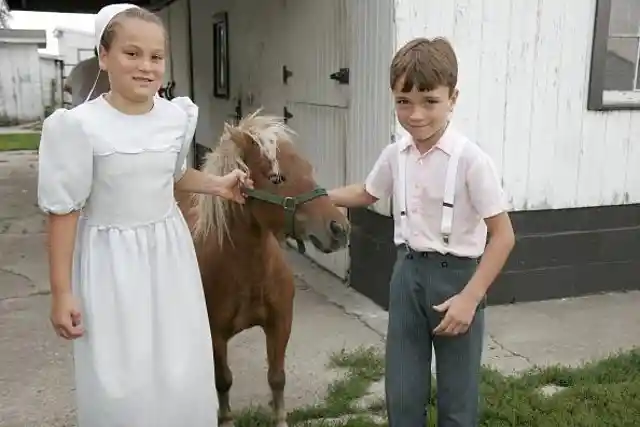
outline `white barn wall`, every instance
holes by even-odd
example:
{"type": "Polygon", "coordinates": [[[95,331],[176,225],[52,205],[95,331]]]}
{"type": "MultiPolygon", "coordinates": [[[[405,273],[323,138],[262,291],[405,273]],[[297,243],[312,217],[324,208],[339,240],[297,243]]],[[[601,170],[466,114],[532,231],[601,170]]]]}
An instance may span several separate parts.
{"type": "MultiPolygon", "coordinates": [[[[186,96],[191,96],[191,63],[189,49],[189,25],[188,0],[178,0],[173,2],[168,6],[157,12],[157,15],[163,20],[168,36],[169,49],[170,53],[167,58],[166,67],[167,71],[165,76],[164,87],[172,80],[175,84],[173,91],[173,97],[186,96]]],[[[190,150],[187,159],[188,164],[193,164],[194,150],[190,150]]]]}
{"type": "MultiPolygon", "coordinates": [[[[382,148],[392,140],[392,107],[388,85],[388,66],[395,45],[393,27],[393,3],[387,0],[333,0],[322,4],[308,0],[261,0],[217,1],[191,0],[195,99],[201,110],[196,141],[211,148],[217,143],[224,121],[233,119],[237,100],[241,98],[244,115],[262,106],[266,112],[282,116],[284,106],[294,115],[289,122],[299,135],[300,150],[313,162],[318,183],[327,188],[363,180],[382,148]],[[229,24],[231,100],[213,98],[212,15],[220,11],[228,11],[229,24]],[[343,67],[350,68],[350,85],[340,85],[328,76],[343,67]],[[283,64],[294,72],[286,86],[282,80],[283,64]]],[[[325,256],[308,247],[308,255],[321,265],[343,278],[348,276],[348,252],[325,256]]],[[[377,209],[388,212],[388,201],[381,201],[377,209]]]]}
{"type": "Polygon", "coordinates": [[[94,37],[93,33],[86,32],[81,30],[69,28],[57,27],[54,32],[54,36],[58,41],[58,54],[64,62],[64,78],[66,78],[74,67],[83,60],[94,56],[94,37]]]}
{"type": "Polygon", "coordinates": [[[61,72],[59,66],[56,62],[56,58],[40,54],[39,59],[41,90],[42,103],[44,108],[56,108],[60,107],[62,103],[61,96],[61,72]]]}
{"type": "MultiPolygon", "coordinates": [[[[393,113],[394,109],[389,83],[389,65],[395,49],[394,10],[392,0],[347,0],[349,22],[350,64],[351,79],[350,84],[350,101],[348,117],[347,164],[347,183],[363,182],[381,152],[392,140],[393,113]]],[[[390,215],[389,200],[380,200],[371,209],[385,215],[390,215]]]]}
{"type": "Polygon", "coordinates": [[[0,92],[0,122],[26,122],[41,119],[44,113],[42,97],[39,56],[36,44],[12,43],[0,43],[0,92]]]}
{"type": "Polygon", "coordinates": [[[194,98],[200,108],[200,118],[197,130],[197,142],[210,148],[216,145],[223,128],[223,122],[233,120],[237,98],[242,98],[243,115],[263,106],[266,113],[282,114],[284,99],[281,80],[281,62],[278,54],[282,55],[283,51],[280,47],[281,27],[278,13],[281,8],[282,0],[266,0],[262,1],[248,0],[219,0],[215,1],[203,0],[191,0],[191,21],[193,42],[194,98]],[[213,97],[213,47],[212,20],[214,13],[227,10],[229,22],[230,100],[221,99],[213,97]]]}
{"type": "Polygon", "coordinates": [[[586,103],[596,0],[535,0],[518,2],[506,0],[454,0],[443,2],[418,0],[404,1],[396,0],[396,49],[411,38],[421,36],[445,36],[451,40],[459,57],[461,93],[453,121],[491,155],[495,162],[514,210],[536,210],[623,204],[640,202],[640,172],[636,166],[640,161],[640,111],[591,112],[586,110],[586,103]]]}

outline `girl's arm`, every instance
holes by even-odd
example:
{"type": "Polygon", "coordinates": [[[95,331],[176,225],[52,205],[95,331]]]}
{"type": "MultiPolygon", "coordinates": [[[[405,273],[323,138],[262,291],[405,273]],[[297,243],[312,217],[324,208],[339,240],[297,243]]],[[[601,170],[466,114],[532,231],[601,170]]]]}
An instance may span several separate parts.
{"type": "Polygon", "coordinates": [[[249,188],[253,188],[253,183],[246,173],[237,169],[222,177],[205,173],[192,168],[187,168],[181,179],[175,183],[175,190],[191,193],[196,193],[212,195],[235,201],[242,204],[245,200],[242,190],[243,187],[249,188]]]}
{"type": "Polygon", "coordinates": [[[74,110],[58,109],[43,122],[38,159],[38,204],[42,211],[48,215],[48,245],[49,271],[51,291],[51,322],[57,334],[68,339],[75,339],[83,334],[79,304],[74,297],[72,287],[73,256],[79,212],[89,197],[91,191],[93,174],[93,146],[83,131],[83,127],[74,110]]]}
{"type": "Polygon", "coordinates": [[[48,243],[47,247],[49,260],[50,277],[51,293],[54,298],[71,293],[71,276],[74,250],[76,235],[76,230],[79,214],[77,211],[64,215],[49,214],[48,219],[48,243]]]}
{"type": "Polygon", "coordinates": [[[202,172],[193,168],[188,168],[180,180],[176,182],[175,186],[176,190],[184,192],[193,193],[205,194],[219,196],[223,185],[221,177],[202,172]]]}

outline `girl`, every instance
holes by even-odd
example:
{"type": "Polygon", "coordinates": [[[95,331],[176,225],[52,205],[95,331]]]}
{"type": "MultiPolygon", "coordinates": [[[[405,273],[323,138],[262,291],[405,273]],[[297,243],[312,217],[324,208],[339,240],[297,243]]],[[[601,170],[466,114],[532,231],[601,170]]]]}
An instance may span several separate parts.
{"type": "Polygon", "coordinates": [[[96,16],[96,41],[101,69],[108,73],[111,91],[70,110],[58,109],[43,124],[39,163],[38,204],[49,216],[49,251],[52,300],[51,321],[58,335],[73,340],[79,427],[209,427],[217,425],[217,398],[214,386],[214,368],[208,318],[195,253],[188,227],[175,202],[173,189],[221,196],[243,204],[242,187],[253,183],[239,170],[223,177],[210,176],[186,167],[186,154],[195,131],[198,109],[187,97],[167,101],[155,96],[164,78],[166,35],[161,21],[154,14],[131,4],[118,4],[105,7],[96,16]]]}

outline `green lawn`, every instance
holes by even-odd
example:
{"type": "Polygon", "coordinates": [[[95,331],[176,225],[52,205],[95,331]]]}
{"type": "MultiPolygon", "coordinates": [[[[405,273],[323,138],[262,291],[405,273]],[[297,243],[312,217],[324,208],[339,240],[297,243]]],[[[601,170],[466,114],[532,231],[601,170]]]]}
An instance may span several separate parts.
{"type": "MultiPolygon", "coordinates": [[[[481,426],[486,427],[605,427],[640,427],[640,349],[615,355],[605,360],[576,368],[554,367],[530,371],[520,376],[507,377],[485,368],[482,375],[482,406],[481,426]],[[539,392],[540,388],[550,384],[565,388],[548,397],[539,392]]],[[[383,415],[383,402],[377,402],[367,410],[352,409],[351,404],[364,394],[370,384],[383,377],[383,365],[381,356],[370,349],[363,349],[350,354],[344,353],[332,357],[331,368],[339,367],[348,370],[346,378],[335,383],[331,386],[325,403],[315,407],[298,409],[290,412],[289,419],[290,427],[307,425],[303,421],[326,418],[337,418],[351,413],[357,417],[339,424],[327,424],[348,427],[373,427],[387,424],[376,424],[367,414],[383,415]]],[[[268,409],[260,408],[236,414],[236,427],[263,427],[272,426],[268,409]]],[[[436,426],[433,408],[429,426],[436,426]]]]}
{"type": "Polygon", "coordinates": [[[40,137],[40,133],[15,133],[1,134],[0,132],[0,152],[5,151],[30,150],[37,150],[39,145],[40,137]]]}

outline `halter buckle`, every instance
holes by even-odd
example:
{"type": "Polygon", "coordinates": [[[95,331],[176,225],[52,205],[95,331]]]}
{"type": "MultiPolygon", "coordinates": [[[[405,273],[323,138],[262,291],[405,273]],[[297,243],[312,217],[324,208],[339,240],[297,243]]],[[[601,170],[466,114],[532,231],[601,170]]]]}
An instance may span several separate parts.
{"type": "Polygon", "coordinates": [[[284,197],[282,203],[282,205],[285,210],[294,211],[296,207],[296,201],[294,197],[284,197]]]}

